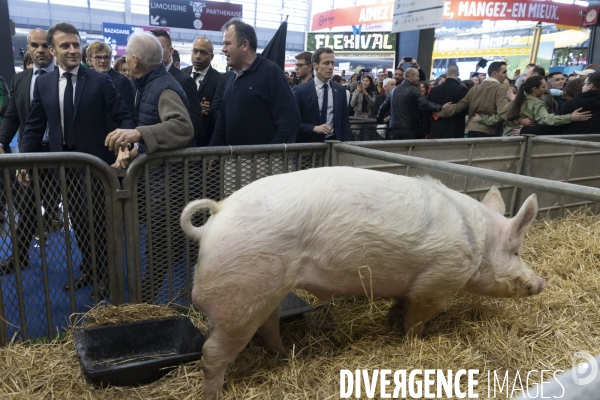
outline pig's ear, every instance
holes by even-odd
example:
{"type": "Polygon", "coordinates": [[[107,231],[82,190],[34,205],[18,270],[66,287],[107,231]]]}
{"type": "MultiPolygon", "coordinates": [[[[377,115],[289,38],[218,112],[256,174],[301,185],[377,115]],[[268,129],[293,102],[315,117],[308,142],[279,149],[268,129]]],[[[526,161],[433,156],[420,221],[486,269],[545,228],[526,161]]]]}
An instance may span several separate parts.
{"type": "Polygon", "coordinates": [[[500,192],[494,185],[485,196],[481,203],[504,216],[506,208],[500,192]]]}
{"type": "Polygon", "coordinates": [[[529,227],[532,224],[536,217],[538,210],[537,196],[534,194],[530,195],[523,204],[517,215],[512,219],[512,226],[511,231],[513,235],[517,236],[521,236],[529,227]]]}

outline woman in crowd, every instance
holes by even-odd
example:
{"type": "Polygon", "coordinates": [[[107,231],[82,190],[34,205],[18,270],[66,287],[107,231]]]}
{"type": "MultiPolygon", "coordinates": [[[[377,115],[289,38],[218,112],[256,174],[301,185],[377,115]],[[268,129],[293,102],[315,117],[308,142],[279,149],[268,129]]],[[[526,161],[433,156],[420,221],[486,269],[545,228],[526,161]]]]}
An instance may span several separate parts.
{"type": "Polygon", "coordinates": [[[568,100],[572,100],[578,95],[582,93],[582,81],[578,79],[577,79],[567,83],[563,89],[562,95],[568,102],[568,100]]]}
{"type": "Polygon", "coordinates": [[[472,81],[474,85],[478,85],[482,82],[481,81],[478,75],[475,75],[471,77],[471,81],[472,81]]]}
{"type": "Polygon", "coordinates": [[[117,59],[116,60],[113,67],[114,70],[120,73],[126,77],[130,80],[134,79],[133,78],[130,73],[129,67],[126,63],[126,57],[121,57],[117,59]]]}
{"type": "Polygon", "coordinates": [[[423,96],[427,97],[429,93],[429,84],[425,81],[420,81],[419,86],[421,93],[423,96]]]}
{"type": "Polygon", "coordinates": [[[351,102],[351,106],[354,110],[354,116],[359,117],[364,117],[369,118],[372,114],[372,110],[377,94],[375,85],[371,76],[365,75],[357,86],[357,87],[352,96],[351,102]]]}
{"type": "Polygon", "coordinates": [[[536,128],[536,134],[546,134],[544,127],[568,124],[574,121],[584,121],[591,118],[591,112],[580,112],[581,108],[574,110],[571,114],[558,116],[558,115],[548,113],[546,103],[539,98],[544,94],[546,86],[546,82],[543,76],[532,76],[525,81],[520,87],[514,100],[511,105],[504,131],[504,136],[516,135],[520,134],[520,128],[517,121],[523,118],[528,118],[536,122],[540,126],[536,128]]]}
{"type": "Polygon", "coordinates": [[[24,54],[23,61],[23,70],[27,70],[28,69],[33,68],[33,60],[31,54],[28,52],[24,54]]]}
{"type": "Polygon", "coordinates": [[[435,86],[438,86],[444,83],[445,83],[446,77],[445,73],[437,78],[435,82],[435,86]]]}

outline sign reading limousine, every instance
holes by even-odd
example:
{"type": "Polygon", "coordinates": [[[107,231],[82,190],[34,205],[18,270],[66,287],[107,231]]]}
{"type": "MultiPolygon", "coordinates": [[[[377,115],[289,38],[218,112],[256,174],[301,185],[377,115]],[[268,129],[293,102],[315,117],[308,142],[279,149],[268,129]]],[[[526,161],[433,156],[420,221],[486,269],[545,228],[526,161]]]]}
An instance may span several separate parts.
{"type": "Polygon", "coordinates": [[[232,18],[242,18],[242,5],[225,2],[207,1],[173,0],[154,1],[149,1],[150,11],[149,15],[150,25],[157,27],[164,27],[205,30],[214,31],[220,31],[223,25],[232,18]]]}
{"type": "Polygon", "coordinates": [[[314,51],[319,48],[324,47],[328,47],[332,49],[337,53],[371,53],[394,52],[396,44],[396,35],[389,32],[321,32],[308,32],[306,40],[307,46],[307,51],[314,51]]]}

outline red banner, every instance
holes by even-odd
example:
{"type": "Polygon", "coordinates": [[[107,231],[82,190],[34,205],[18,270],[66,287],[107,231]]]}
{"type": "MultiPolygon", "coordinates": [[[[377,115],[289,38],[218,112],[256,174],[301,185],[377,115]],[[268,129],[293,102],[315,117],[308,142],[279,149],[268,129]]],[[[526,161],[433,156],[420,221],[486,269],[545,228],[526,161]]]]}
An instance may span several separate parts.
{"type": "MultiPolygon", "coordinates": [[[[556,3],[551,1],[520,0],[486,1],[477,0],[473,1],[461,1],[454,0],[445,2],[444,11],[444,20],[513,20],[555,23],[560,25],[573,26],[592,25],[596,23],[598,14],[596,8],[589,8],[573,4],[556,3]]],[[[312,31],[341,26],[360,25],[389,22],[393,20],[394,3],[380,3],[375,4],[336,9],[313,15],[312,26],[312,31]]]]}

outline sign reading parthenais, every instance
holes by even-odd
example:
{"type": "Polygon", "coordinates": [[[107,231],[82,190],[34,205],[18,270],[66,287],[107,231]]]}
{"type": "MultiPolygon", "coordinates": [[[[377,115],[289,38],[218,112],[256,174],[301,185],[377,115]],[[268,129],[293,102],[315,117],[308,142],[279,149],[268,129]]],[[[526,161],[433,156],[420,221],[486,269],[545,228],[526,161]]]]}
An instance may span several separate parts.
{"type": "Polygon", "coordinates": [[[401,32],[441,27],[443,22],[444,6],[445,0],[396,0],[394,4],[393,20],[392,27],[392,32],[401,32]]]}
{"type": "Polygon", "coordinates": [[[242,5],[225,2],[205,1],[175,0],[149,0],[150,10],[149,16],[150,20],[150,25],[158,27],[166,27],[215,31],[220,31],[223,25],[233,17],[242,18],[242,5]]]}
{"type": "Polygon", "coordinates": [[[393,52],[396,44],[396,35],[385,32],[363,32],[360,34],[355,34],[351,32],[341,33],[343,32],[329,32],[327,33],[307,32],[307,51],[314,51],[319,48],[324,47],[328,47],[339,53],[348,52],[393,52]]]}
{"type": "MultiPolygon", "coordinates": [[[[597,22],[597,6],[589,8],[575,4],[567,4],[550,1],[524,0],[500,0],[496,1],[478,0],[447,0],[443,3],[443,20],[512,20],[554,23],[569,26],[592,25],[597,22]],[[587,17],[582,20],[581,11],[587,17]]],[[[335,27],[381,23],[393,21],[394,15],[402,10],[394,8],[398,5],[390,2],[365,5],[335,9],[315,14],[312,18],[312,31],[335,27]]],[[[429,0],[402,0],[401,3],[407,4],[415,2],[419,9],[426,8],[425,4],[429,4],[429,0]]]]}

